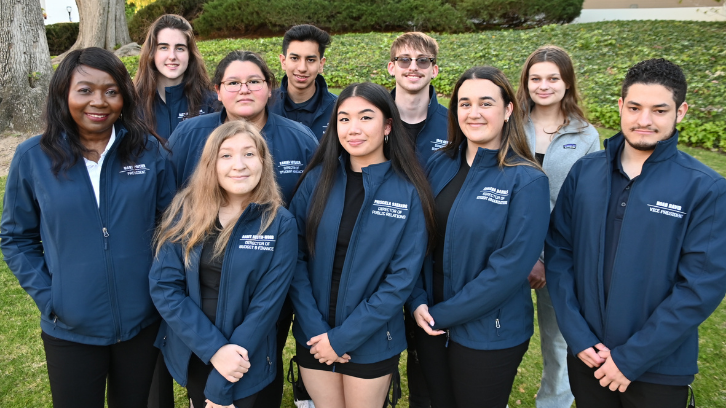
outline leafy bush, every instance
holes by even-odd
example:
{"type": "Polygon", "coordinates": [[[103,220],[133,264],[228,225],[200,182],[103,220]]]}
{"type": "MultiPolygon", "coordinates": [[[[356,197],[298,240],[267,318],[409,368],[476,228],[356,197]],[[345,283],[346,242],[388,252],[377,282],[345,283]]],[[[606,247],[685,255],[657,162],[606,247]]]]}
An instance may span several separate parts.
{"type": "MultiPolygon", "coordinates": [[[[726,22],[641,21],[616,21],[561,26],[553,25],[527,30],[509,30],[459,34],[431,34],[440,44],[439,66],[441,71],[433,83],[439,93],[450,94],[460,74],[474,65],[491,65],[502,69],[515,87],[525,58],[540,45],[553,44],[566,48],[575,62],[579,84],[589,119],[594,123],[613,129],[619,128],[618,98],[622,81],[628,68],[641,60],[658,57],[666,58],[680,65],[686,74],[689,87],[687,98],[690,108],[684,121],[678,126],[681,131],[681,141],[691,145],[726,151],[726,52],[723,46],[723,34],[726,29],[726,22]]],[[[386,69],[391,44],[399,33],[334,34],[332,46],[326,51],[325,77],[330,87],[343,87],[353,82],[372,81],[391,88],[395,82],[386,69]]],[[[229,39],[198,42],[210,74],[227,53],[237,48],[260,52],[277,75],[282,75],[278,58],[281,48],[282,38],[229,39]]],[[[123,58],[132,76],[137,69],[138,57],[123,58]]]]}
{"type": "Polygon", "coordinates": [[[191,21],[196,18],[202,11],[204,4],[207,0],[159,0],[144,7],[136,11],[132,18],[128,22],[129,32],[132,40],[141,45],[145,39],[148,28],[159,16],[166,14],[177,14],[182,16],[191,21]]]}
{"type": "Polygon", "coordinates": [[[584,0],[459,0],[456,4],[456,9],[460,11],[465,17],[474,21],[477,27],[491,27],[495,26],[504,27],[537,26],[555,23],[569,23],[580,15],[584,0]]]}
{"type": "Polygon", "coordinates": [[[58,23],[45,26],[47,42],[48,42],[49,50],[51,55],[58,55],[70,49],[76,41],[79,31],[79,23],[67,22],[69,23],[58,23]]]}

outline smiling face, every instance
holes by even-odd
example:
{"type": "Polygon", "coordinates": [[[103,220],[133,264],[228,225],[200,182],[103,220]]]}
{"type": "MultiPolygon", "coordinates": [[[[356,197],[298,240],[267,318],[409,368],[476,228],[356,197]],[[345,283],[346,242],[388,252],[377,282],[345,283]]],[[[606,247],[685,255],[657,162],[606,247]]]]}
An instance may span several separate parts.
{"type": "Polygon", "coordinates": [[[439,70],[437,65],[431,64],[428,68],[424,69],[419,68],[415,59],[424,57],[429,58],[434,57],[422,50],[416,50],[408,46],[400,48],[396,53],[396,57],[406,57],[414,59],[407,68],[401,68],[398,62],[392,60],[388,64],[388,70],[389,74],[395,76],[396,83],[396,87],[404,90],[410,93],[416,93],[428,88],[430,81],[438,75],[439,70]]]}
{"type": "Polygon", "coordinates": [[[323,73],[323,70],[326,59],[319,56],[319,45],[314,41],[291,41],[287,49],[287,55],[280,54],[279,56],[282,68],[286,73],[288,80],[288,86],[303,90],[307,89],[314,85],[316,76],[323,73]]]}
{"type": "Polygon", "coordinates": [[[269,85],[265,80],[264,76],[260,68],[254,63],[250,61],[232,61],[225,70],[222,80],[222,84],[214,87],[218,94],[218,98],[223,104],[226,110],[228,116],[228,120],[234,120],[245,119],[254,123],[259,122],[261,117],[265,116],[265,109],[268,99],[271,95],[269,85]],[[249,83],[251,81],[262,81],[262,86],[260,90],[252,91],[246,85],[242,85],[238,92],[226,91],[225,85],[236,85],[241,82],[249,83]]]}
{"type": "Polygon", "coordinates": [[[122,111],[124,101],[119,91],[119,87],[110,74],[97,69],[81,65],[72,74],[68,96],[68,106],[71,116],[77,125],[79,134],[83,138],[110,137],[112,126],[119,117],[122,111]]]}
{"type": "Polygon", "coordinates": [[[221,144],[217,157],[216,166],[218,182],[230,201],[248,201],[249,197],[260,181],[263,165],[254,140],[247,133],[239,133],[227,139],[221,144]]]}
{"type": "Polygon", "coordinates": [[[558,104],[562,101],[569,86],[563,82],[558,66],[552,62],[541,62],[532,65],[529,70],[528,83],[528,89],[529,95],[536,106],[549,106],[558,104]]]}
{"type": "Polygon", "coordinates": [[[621,122],[621,129],[628,145],[636,150],[651,151],[655,149],[657,142],[670,138],[675,133],[675,125],[681,121],[688,110],[688,106],[685,102],[678,108],[675,103],[672,91],[662,85],[652,84],[635,83],[628,88],[625,99],[620,98],[618,102],[620,110],[621,122]]]}
{"type": "Polygon", "coordinates": [[[505,121],[511,115],[513,108],[512,103],[505,103],[503,99],[501,89],[492,82],[485,79],[469,79],[464,81],[458,91],[457,108],[458,123],[470,146],[496,150],[500,148],[502,129],[505,121]]]}
{"type": "Polygon", "coordinates": [[[189,55],[187,39],[182,31],[170,28],[164,28],[157,33],[157,45],[154,54],[154,62],[158,73],[175,84],[179,84],[183,80],[184,74],[188,67],[189,59],[189,55]]]}
{"type": "Polygon", "coordinates": [[[360,171],[361,168],[386,161],[383,150],[384,136],[390,134],[392,120],[384,118],[382,111],[362,97],[350,97],[340,104],[337,113],[337,131],[339,140],[342,146],[351,155],[351,166],[354,171],[360,171]]]}

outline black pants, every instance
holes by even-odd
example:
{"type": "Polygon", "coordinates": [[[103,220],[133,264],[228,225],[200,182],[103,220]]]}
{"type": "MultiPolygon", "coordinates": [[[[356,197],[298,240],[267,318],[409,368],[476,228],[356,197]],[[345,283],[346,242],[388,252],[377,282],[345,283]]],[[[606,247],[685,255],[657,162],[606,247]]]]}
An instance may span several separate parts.
{"type": "Polygon", "coordinates": [[[407,377],[409,392],[409,408],[429,408],[431,404],[427,387],[416,349],[415,336],[415,332],[418,327],[414,317],[410,313],[409,309],[404,306],[404,318],[407,347],[407,377]]]}
{"type": "MultiPolygon", "coordinates": [[[[209,375],[213,369],[212,365],[204,364],[196,355],[192,353],[189,364],[188,371],[187,391],[192,401],[194,408],[204,408],[206,405],[206,399],[204,392],[209,375]]],[[[257,394],[252,395],[232,402],[235,408],[253,408],[257,394]]]]}
{"type": "Polygon", "coordinates": [[[142,407],[146,405],[154,368],[159,350],[153,346],[160,323],[156,323],[144,329],[132,339],[107,346],[96,346],[77,343],[56,338],[42,331],[41,335],[44,345],[54,408],[103,408],[106,395],[106,387],[108,383],[108,408],[142,407]]]}
{"type": "Polygon", "coordinates": [[[162,353],[159,353],[154,372],[149,394],[148,403],[147,408],[174,408],[173,379],[166,366],[162,353]]]}
{"type": "Polygon", "coordinates": [[[293,313],[292,304],[289,297],[286,298],[276,325],[277,333],[277,353],[276,376],[272,383],[259,392],[255,404],[254,408],[276,408],[281,406],[282,402],[283,386],[284,382],[283,352],[291,325],[293,313]]]}
{"type": "Polygon", "coordinates": [[[597,408],[634,408],[647,407],[670,408],[686,408],[688,397],[688,386],[672,386],[634,381],[630,384],[625,392],[611,391],[606,387],[602,387],[593,374],[598,368],[590,368],[578,358],[568,353],[567,360],[570,385],[578,407],[597,408]]]}
{"type": "Polygon", "coordinates": [[[429,336],[421,329],[417,327],[416,336],[417,352],[429,390],[432,408],[502,408],[506,407],[517,370],[528,348],[529,340],[515,347],[499,350],[477,350],[466,347],[450,340],[446,348],[447,335],[429,336]]]}

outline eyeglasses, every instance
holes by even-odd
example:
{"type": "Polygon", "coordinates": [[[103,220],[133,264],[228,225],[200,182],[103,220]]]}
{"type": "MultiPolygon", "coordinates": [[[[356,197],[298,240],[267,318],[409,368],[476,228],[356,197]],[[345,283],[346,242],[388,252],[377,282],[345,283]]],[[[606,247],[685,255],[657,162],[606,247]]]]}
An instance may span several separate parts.
{"type": "Polygon", "coordinates": [[[409,57],[395,57],[394,59],[398,64],[399,67],[404,69],[409,67],[412,61],[415,61],[418,68],[425,69],[429,68],[432,63],[435,63],[435,58],[425,57],[421,57],[413,59],[409,57]]]}
{"type": "Polygon", "coordinates": [[[252,79],[245,82],[234,80],[222,83],[226,91],[231,92],[239,92],[244,84],[246,85],[249,91],[257,91],[262,90],[263,84],[267,80],[259,79],[252,79]]]}

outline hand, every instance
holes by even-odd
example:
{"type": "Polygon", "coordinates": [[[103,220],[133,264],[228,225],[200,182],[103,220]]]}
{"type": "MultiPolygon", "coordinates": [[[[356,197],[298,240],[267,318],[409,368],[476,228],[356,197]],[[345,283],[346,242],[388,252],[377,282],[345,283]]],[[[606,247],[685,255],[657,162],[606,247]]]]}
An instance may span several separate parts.
{"type": "Polygon", "coordinates": [[[421,304],[416,309],[413,314],[417,324],[429,335],[434,336],[440,335],[446,333],[441,330],[434,330],[430,327],[433,327],[435,323],[433,317],[429,314],[428,310],[428,306],[425,304],[421,304]]]}
{"type": "Polygon", "coordinates": [[[335,362],[338,363],[346,363],[350,361],[351,359],[351,358],[347,353],[342,356],[338,358],[335,362]]]}
{"type": "Polygon", "coordinates": [[[233,404],[226,406],[221,406],[223,405],[216,404],[211,401],[207,399],[205,401],[206,403],[205,408],[235,408],[233,404]]]}
{"type": "Polygon", "coordinates": [[[323,334],[313,337],[307,342],[307,345],[311,346],[310,353],[322,363],[330,365],[337,361],[340,358],[330,344],[327,333],[323,333],[323,334]]]}
{"type": "Polygon", "coordinates": [[[607,387],[612,391],[616,391],[625,392],[631,382],[630,380],[625,377],[615,364],[613,358],[608,357],[605,362],[594,374],[596,378],[600,380],[600,385],[603,387],[607,387]]]}
{"type": "Polygon", "coordinates": [[[233,383],[238,381],[249,370],[250,366],[247,349],[234,344],[227,344],[219,349],[212,357],[210,361],[216,370],[228,381],[233,383]]]}
{"type": "Polygon", "coordinates": [[[538,260],[533,267],[528,277],[528,280],[532,289],[540,289],[544,288],[546,284],[545,271],[545,267],[541,260],[538,260]]]}
{"type": "Polygon", "coordinates": [[[593,368],[598,367],[605,362],[605,357],[603,357],[598,353],[606,353],[609,357],[609,349],[601,343],[600,343],[595,346],[584,350],[576,355],[576,356],[588,366],[588,367],[593,368]]]}

